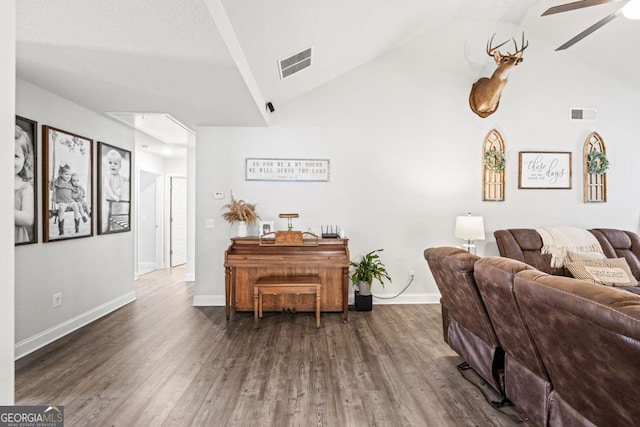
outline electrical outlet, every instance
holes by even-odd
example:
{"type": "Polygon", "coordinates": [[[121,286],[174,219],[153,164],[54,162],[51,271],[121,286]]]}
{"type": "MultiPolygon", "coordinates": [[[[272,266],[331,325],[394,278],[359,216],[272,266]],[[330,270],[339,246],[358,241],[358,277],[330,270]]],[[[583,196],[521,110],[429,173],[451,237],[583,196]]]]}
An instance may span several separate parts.
{"type": "Polygon", "coordinates": [[[62,293],[55,293],[57,294],[53,294],[53,308],[56,308],[62,305],[62,293]]]}

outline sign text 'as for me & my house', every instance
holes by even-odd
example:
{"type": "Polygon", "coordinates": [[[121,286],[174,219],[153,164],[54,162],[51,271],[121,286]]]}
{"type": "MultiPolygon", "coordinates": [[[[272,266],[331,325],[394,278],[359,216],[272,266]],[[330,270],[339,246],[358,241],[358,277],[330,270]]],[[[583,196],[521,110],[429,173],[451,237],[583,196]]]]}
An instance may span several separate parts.
{"type": "Polygon", "coordinates": [[[271,158],[246,158],[245,163],[245,179],[248,181],[254,180],[261,181],[329,181],[329,159],[293,159],[271,158]]]}

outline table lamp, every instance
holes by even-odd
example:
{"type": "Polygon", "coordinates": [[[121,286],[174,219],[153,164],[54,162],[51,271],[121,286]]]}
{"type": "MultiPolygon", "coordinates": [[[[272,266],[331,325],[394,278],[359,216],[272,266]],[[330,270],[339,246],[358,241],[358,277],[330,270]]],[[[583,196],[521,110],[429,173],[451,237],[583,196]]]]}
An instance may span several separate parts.
{"type": "Polygon", "coordinates": [[[474,242],[476,240],[484,240],[485,238],[483,219],[483,216],[473,216],[469,212],[467,216],[456,216],[455,237],[461,239],[465,240],[465,243],[461,246],[470,253],[476,254],[476,246],[474,242]]]}
{"type": "Polygon", "coordinates": [[[281,218],[287,218],[288,220],[288,229],[290,232],[293,228],[292,221],[293,218],[298,218],[299,216],[299,214],[295,213],[282,213],[278,215],[281,218]]]}

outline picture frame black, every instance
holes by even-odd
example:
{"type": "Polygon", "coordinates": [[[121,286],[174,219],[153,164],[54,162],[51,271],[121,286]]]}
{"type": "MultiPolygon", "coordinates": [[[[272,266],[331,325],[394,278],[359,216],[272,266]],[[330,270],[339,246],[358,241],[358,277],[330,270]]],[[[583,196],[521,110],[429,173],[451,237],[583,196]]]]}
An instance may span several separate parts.
{"type": "Polygon", "coordinates": [[[14,198],[15,202],[15,246],[38,243],[38,218],[37,162],[38,125],[36,121],[16,115],[15,143],[16,157],[16,174],[14,198]],[[22,161],[22,166],[17,164],[22,161]]]}
{"type": "Polygon", "coordinates": [[[93,140],[83,136],[43,124],[42,129],[43,176],[42,199],[43,213],[42,217],[43,227],[43,241],[47,242],[93,236],[93,140]]]}
{"type": "Polygon", "coordinates": [[[127,232],[131,231],[131,184],[132,160],[131,151],[103,142],[98,141],[98,153],[97,157],[98,175],[98,235],[127,232]]]}

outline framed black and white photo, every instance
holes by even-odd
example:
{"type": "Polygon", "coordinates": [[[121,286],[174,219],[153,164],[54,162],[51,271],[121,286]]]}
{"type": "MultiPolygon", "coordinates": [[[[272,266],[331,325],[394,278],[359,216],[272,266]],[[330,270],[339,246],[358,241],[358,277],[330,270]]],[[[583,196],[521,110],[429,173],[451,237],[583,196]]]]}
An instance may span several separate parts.
{"type": "MultiPolygon", "coordinates": [[[[275,232],[274,225],[274,221],[259,221],[258,225],[259,227],[259,236],[263,236],[266,234],[270,233],[275,232]]],[[[275,235],[271,235],[266,237],[271,237],[275,238],[275,235]]]]}
{"type": "Polygon", "coordinates": [[[518,189],[571,189],[571,152],[523,152],[519,152],[519,176],[518,189]]]}
{"type": "Polygon", "coordinates": [[[37,243],[38,239],[37,214],[37,190],[36,186],[37,164],[36,146],[37,142],[37,122],[16,115],[15,142],[15,189],[14,193],[15,205],[14,217],[15,221],[15,245],[37,243]]]}
{"type": "Polygon", "coordinates": [[[93,227],[92,185],[93,179],[93,140],[70,132],[43,125],[43,242],[93,236],[93,227]]]}
{"type": "Polygon", "coordinates": [[[127,150],[98,141],[98,208],[99,212],[98,221],[98,234],[107,234],[131,231],[131,166],[131,152],[127,150]]]}

